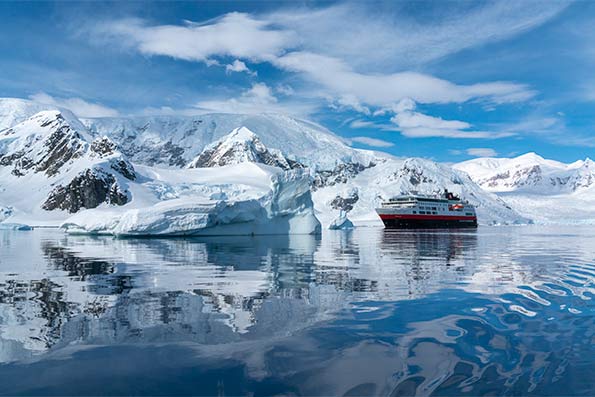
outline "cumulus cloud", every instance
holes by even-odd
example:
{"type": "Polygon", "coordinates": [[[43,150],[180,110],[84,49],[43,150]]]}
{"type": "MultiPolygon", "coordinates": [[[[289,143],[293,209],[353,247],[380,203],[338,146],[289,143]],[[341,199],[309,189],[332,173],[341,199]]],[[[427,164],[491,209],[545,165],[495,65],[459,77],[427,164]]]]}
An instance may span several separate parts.
{"type": "Polygon", "coordinates": [[[225,69],[227,73],[238,72],[238,73],[245,72],[251,75],[256,76],[257,74],[256,72],[249,69],[245,63],[237,59],[230,64],[225,65],[225,69]]]}
{"type": "Polygon", "coordinates": [[[493,157],[497,156],[498,153],[493,149],[489,148],[468,148],[467,150],[466,148],[466,153],[471,156],[480,157],[493,157]]]}
{"type": "Polygon", "coordinates": [[[374,147],[381,147],[383,148],[395,146],[392,142],[390,142],[383,140],[369,137],[361,136],[357,136],[359,137],[355,137],[351,138],[351,141],[363,144],[367,146],[374,147]]]}
{"type": "Polygon", "coordinates": [[[254,83],[251,88],[243,92],[237,97],[221,99],[206,100],[200,101],[193,106],[199,111],[203,112],[240,113],[245,114],[268,113],[283,113],[297,115],[304,115],[310,113],[312,109],[309,103],[302,101],[299,103],[290,102],[280,103],[270,87],[263,83],[254,83]]]}
{"type": "Polygon", "coordinates": [[[100,104],[88,102],[80,98],[60,98],[51,96],[43,92],[39,92],[28,97],[32,100],[41,103],[58,107],[69,109],[75,114],[80,117],[114,117],[119,115],[118,111],[112,108],[100,104]]]}

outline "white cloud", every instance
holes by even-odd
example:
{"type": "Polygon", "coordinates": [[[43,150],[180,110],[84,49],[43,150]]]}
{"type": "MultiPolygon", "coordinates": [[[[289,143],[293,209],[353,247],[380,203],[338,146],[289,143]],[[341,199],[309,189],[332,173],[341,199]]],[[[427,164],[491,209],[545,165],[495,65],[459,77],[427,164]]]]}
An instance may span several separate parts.
{"type": "Polygon", "coordinates": [[[401,128],[405,130],[419,128],[429,128],[441,130],[443,129],[448,130],[459,130],[471,128],[470,124],[462,121],[454,120],[447,120],[437,117],[429,116],[418,112],[408,111],[398,113],[390,119],[401,128]]]}
{"type": "Polygon", "coordinates": [[[497,156],[498,153],[493,149],[489,148],[468,148],[467,150],[466,148],[466,153],[471,156],[480,157],[493,157],[497,156]]]}
{"type": "Polygon", "coordinates": [[[479,131],[471,130],[472,125],[466,122],[457,120],[446,120],[439,117],[431,116],[415,111],[416,104],[408,98],[398,103],[393,109],[396,113],[391,119],[403,136],[414,138],[441,137],[454,138],[499,138],[513,135],[511,131],[497,133],[488,131],[479,131]]]}
{"type": "Polygon", "coordinates": [[[479,139],[496,139],[515,135],[515,133],[509,130],[501,131],[495,131],[473,130],[470,124],[462,121],[454,120],[446,120],[436,117],[430,116],[417,112],[406,111],[397,114],[391,118],[392,123],[384,123],[366,120],[355,119],[348,125],[354,129],[362,128],[377,129],[383,131],[388,131],[399,132],[404,136],[410,138],[429,138],[434,137],[468,139],[472,138],[479,139]]]}
{"type": "Polygon", "coordinates": [[[361,128],[377,128],[377,124],[371,121],[357,119],[350,122],[349,125],[350,128],[358,129],[361,128]]]}
{"type": "MultiPolygon", "coordinates": [[[[429,37],[457,37],[450,30],[459,25],[450,18],[445,20],[440,32],[436,32],[435,24],[418,25],[410,37],[395,23],[407,18],[404,14],[393,15],[396,19],[390,22],[355,5],[343,5],[317,10],[288,10],[258,17],[242,13],[229,13],[217,19],[198,24],[189,22],[183,25],[162,25],[152,26],[141,20],[123,20],[102,24],[94,30],[95,36],[117,39],[148,55],[163,55],[181,59],[204,62],[216,56],[232,56],[237,58],[233,64],[227,66],[227,70],[244,70],[241,59],[249,59],[255,62],[269,62],[281,69],[299,74],[323,89],[319,95],[333,98],[333,102],[341,106],[350,106],[359,111],[370,112],[369,106],[389,107],[408,97],[419,103],[459,103],[475,100],[497,103],[524,101],[534,96],[535,92],[525,85],[508,82],[494,82],[460,85],[429,75],[410,71],[391,71],[394,67],[372,73],[354,69],[358,64],[355,60],[365,58],[374,66],[378,52],[389,51],[391,60],[400,53],[404,44],[419,36],[425,36],[417,43],[425,43],[429,37]],[[357,19],[356,28],[334,29],[337,25],[343,27],[350,26],[345,20],[357,19]],[[378,48],[378,42],[391,43],[380,50],[370,52],[369,48],[378,48]],[[387,38],[370,45],[370,38],[387,38]]],[[[480,29],[486,36],[478,39],[476,34],[467,34],[471,41],[448,49],[447,53],[523,30],[545,21],[562,7],[543,7],[538,3],[531,8],[510,3],[508,8],[494,5],[479,7],[482,11],[469,11],[474,17],[473,21],[463,24],[469,32],[480,29]],[[491,18],[495,15],[508,17],[495,25],[491,18]],[[496,25],[505,33],[495,33],[496,25]],[[484,30],[486,23],[491,25],[490,29],[484,30]]],[[[415,49],[422,52],[425,47],[419,44],[415,49]]]]}
{"type": "Polygon", "coordinates": [[[158,25],[152,26],[140,19],[129,19],[113,21],[97,25],[92,32],[96,38],[119,42],[137,49],[143,54],[152,55],[163,55],[190,61],[205,61],[214,56],[232,56],[238,58],[258,60],[265,60],[273,58],[295,42],[295,37],[292,32],[274,29],[271,22],[263,20],[259,20],[248,14],[233,12],[216,19],[200,23],[187,22],[183,25],[158,25]]]}
{"type": "Polygon", "coordinates": [[[79,117],[114,117],[119,115],[118,111],[112,108],[99,104],[88,102],[80,98],[63,98],[53,97],[43,92],[39,92],[28,97],[34,101],[45,104],[65,108],[70,110],[79,117]]]}
{"type": "Polygon", "coordinates": [[[380,139],[378,139],[362,136],[357,136],[359,137],[355,137],[351,138],[351,141],[363,144],[367,146],[374,147],[381,147],[383,148],[395,146],[392,142],[385,141],[380,139]]]}
{"type": "Polygon", "coordinates": [[[434,103],[462,103],[473,99],[497,103],[524,101],[534,96],[535,92],[525,85],[507,82],[495,82],[466,85],[459,85],[425,74],[414,72],[401,72],[389,74],[370,74],[358,73],[341,60],[323,55],[306,52],[292,52],[275,59],[273,63],[279,67],[289,71],[303,73],[306,78],[324,87],[335,97],[343,100],[344,104],[355,104],[354,108],[363,104],[381,107],[390,107],[403,100],[409,99],[419,103],[429,104],[434,103]]]}
{"type": "Polygon", "coordinates": [[[416,106],[416,105],[415,101],[410,98],[404,98],[397,103],[397,104],[392,107],[392,110],[396,113],[415,110],[416,106]]]}
{"type": "Polygon", "coordinates": [[[377,2],[350,2],[319,9],[304,8],[298,9],[284,9],[267,17],[288,30],[298,32],[305,50],[347,60],[353,67],[371,72],[383,72],[390,68],[407,69],[426,64],[459,51],[508,38],[543,24],[557,15],[568,6],[570,2],[546,2],[539,0],[504,0],[491,2],[427,2],[423,4],[424,12],[411,15],[410,8],[405,3],[391,2],[384,4],[377,2]]]}
{"type": "Polygon", "coordinates": [[[256,76],[257,74],[256,72],[249,69],[245,63],[237,59],[230,64],[227,64],[225,67],[227,73],[238,72],[238,73],[245,72],[253,76],[256,76]]]}
{"type": "Polygon", "coordinates": [[[495,125],[494,128],[504,129],[516,134],[531,135],[541,135],[551,140],[558,139],[562,141],[565,139],[570,139],[569,133],[564,122],[563,118],[559,117],[543,116],[545,115],[534,114],[517,122],[501,126],[495,125]]]}
{"type": "Polygon", "coordinates": [[[250,114],[263,113],[281,113],[297,115],[304,115],[308,114],[313,110],[311,104],[305,101],[280,103],[277,97],[275,97],[271,88],[263,83],[254,83],[251,88],[245,91],[237,97],[231,98],[207,100],[200,101],[195,104],[195,108],[202,113],[209,112],[234,113],[250,114]]]}
{"type": "Polygon", "coordinates": [[[114,39],[137,48],[147,55],[165,55],[182,59],[203,61],[213,56],[228,55],[240,58],[267,60],[289,49],[299,49],[349,61],[352,66],[376,72],[397,68],[401,70],[429,62],[465,49],[508,38],[543,24],[557,15],[568,6],[569,2],[545,2],[538,0],[503,0],[475,5],[465,2],[444,4],[440,2],[426,5],[427,14],[412,15],[407,7],[395,3],[384,5],[376,3],[354,2],[321,8],[301,7],[285,7],[278,11],[257,15],[234,12],[200,23],[187,21],[182,25],[152,25],[140,19],[124,19],[101,23],[93,28],[93,37],[103,39],[114,39]]]}
{"type": "MultiPolygon", "coordinates": [[[[508,81],[495,81],[460,84],[412,70],[423,70],[420,66],[465,49],[504,39],[533,28],[551,19],[568,5],[563,3],[544,3],[538,0],[514,1],[510,0],[470,6],[469,3],[454,3],[446,7],[440,2],[429,6],[428,14],[412,17],[401,4],[370,6],[364,2],[335,5],[319,9],[287,7],[279,11],[260,15],[233,12],[202,23],[185,22],[179,25],[155,25],[140,19],[117,20],[97,25],[92,31],[93,37],[118,42],[147,55],[162,55],[184,60],[219,64],[217,59],[235,58],[234,62],[225,66],[226,72],[250,72],[244,61],[267,62],[298,79],[300,95],[322,99],[335,109],[350,108],[367,115],[394,114],[394,121],[405,136],[436,136],[466,138],[494,138],[495,134],[485,131],[471,131],[471,126],[464,121],[446,120],[412,111],[411,104],[436,104],[482,102],[487,109],[499,104],[528,101],[537,93],[527,85],[508,81]]],[[[253,88],[236,98],[200,101],[198,106],[219,111],[284,111],[301,112],[312,107],[311,103],[301,107],[296,97],[291,110],[286,102],[282,106],[271,92],[251,92],[253,88]]],[[[275,93],[295,96],[293,91],[276,88],[275,93]]]]}
{"type": "Polygon", "coordinates": [[[252,88],[245,92],[242,97],[250,100],[256,103],[268,104],[272,104],[277,102],[277,98],[274,96],[270,87],[263,83],[256,83],[252,85],[252,88]]]}
{"type": "Polygon", "coordinates": [[[295,94],[295,91],[292,86],[285,84],[279,84],[275,87],[275,91],[280,94],[286,96],[290,96],[295,94]]]}

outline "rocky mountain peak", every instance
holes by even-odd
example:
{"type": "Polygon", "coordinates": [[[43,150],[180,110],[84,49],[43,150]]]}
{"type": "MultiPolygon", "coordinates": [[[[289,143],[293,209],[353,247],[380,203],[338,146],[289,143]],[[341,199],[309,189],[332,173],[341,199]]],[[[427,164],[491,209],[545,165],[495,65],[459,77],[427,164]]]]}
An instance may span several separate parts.
{"type": "Polygon", "coordinates": [[[256,134],[245,127],[240,127],[235,129],[227,135],[209,145],[193,160],[189,163],[188,168],[203,168],[216,167],[247,162],[260,163],[280,168],[286,170],[296,168],[302,168],[302,165],[285,157],[280,151],[267,148],[261,141],[256,134]]]}
{"type": "Polygon", "coordinates": [[[41,207],[46,210],[54,210],[58,209],[67,211],[73,213],[85,208],[94,208],[103,203],[114,205],[125,205],[129,200],[130,193],[119,184],[116,177],[111,173],[107,172],[100,168],[83,170],[65,186],[59,185],[50,192],[46,200],[41,207]]]}
{"type": "Polygon", "coordinates": [[[87,148],[87,143],[82,135],[75,129],[71,125],[60,111],[53,110],[40,112],[26,120],[4,131],[0,136],[0,140],[3,151],[0,155],[0,166],[13,166],[12,175],[22,176],[31,171],[36,172],[45,172],[49,177],[58,174],[64,165],[84,155],[87,148]]]}

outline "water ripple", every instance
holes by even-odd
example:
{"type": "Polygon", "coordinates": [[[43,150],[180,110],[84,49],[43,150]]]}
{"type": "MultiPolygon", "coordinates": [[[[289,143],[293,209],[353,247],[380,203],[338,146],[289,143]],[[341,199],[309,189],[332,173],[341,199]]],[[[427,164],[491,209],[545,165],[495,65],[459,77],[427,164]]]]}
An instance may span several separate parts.
{"type": "Polygon", "coordinates": [[[595,395],[595,260],[595,234],[588,228],[503,227],[464,231],[407,232],[365,228],[347,232],[328,232],[319,239],[311,236],[150,240],[124,240],[66,236],[55,231],[0,232],[0,374],[1,394],[184,394],[345,395],[482,395],[486,394],[595,395]]]}

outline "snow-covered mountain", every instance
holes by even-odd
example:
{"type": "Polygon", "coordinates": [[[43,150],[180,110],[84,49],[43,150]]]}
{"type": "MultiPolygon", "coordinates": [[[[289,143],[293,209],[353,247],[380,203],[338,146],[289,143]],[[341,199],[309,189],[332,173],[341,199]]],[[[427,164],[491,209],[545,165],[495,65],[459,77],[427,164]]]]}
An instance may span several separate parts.
{"type": "Polygon", "coordinates": [[[472,179],[484,189],[496,193],[509,205],[525,216],[529,217],[539,223],[595,223],[595,162],[588,158],[568,164],[546,159],[534,153],[528,153],[514,158],[480,158],[467,161],[454,165],[454,168],[468,173],[472,179]]]}
{"type": "Polygon", "coordinates": [[[595,163],[590,159],[580,160],[570,164],[563,163],[552,160],[547,160],[535,153],[529,153],[513,158],[481,158],[469,160],[455,165],[455,168],[467,172],[480,186],[489,191],[498,192],[528,192],[539,194],[551,195],[555,193],[568,193],[590,188],[595,184],[595,163]]]}
{"type": "Polygon", "coordinates": [[[312,167],[316,166],[325,169],[333,168],[336,164],[346,162],[367,164],[373,156],[368,151],[353,151],[342,139],[320,125],[278,114],[245,115],[241,114],[206,114],[192,117],[170,116],[88,119],[82,120],[93,135],[105,135],[118,143],[122,151],[134,162],[150,165],[181,167],[186,165],[195,158],[209,145],[227,135],[236,128],[244,127],[257,134],[259,139],[266,147],[279,150],[291,159],[312,167]]]}
{"type": "Polygon", "coordinates": [[[314,214],[310,191],[310,177],[301,170],[284,171],[280,168],[265,165],[244,163],[205,170],[169,170],[139,165],[135,168],[118,149],[117,144],[106,137],[93,137],[82,123],[68,112],[57,110],[45,110],[0,131],[0,210],[3,221],[13,223],[31,223],[37,225],[64,225],[77,232],[107,233],[121,235],[156,234],[209,234],[316,233],[321,227],[314,214]]]}
{"type": "Polygon", "coordinates": [[[57,218],[50,213],[55,209],[68,213],[73,213],[85,208],[93,208],[103,203],[122,205],[130,201],[129,183],[137,178],[134,168],[116,149],[116,145],[107,138],[92,140],[78,120],[73,115],[55,110],[41,112],[9,128],[0,131],[0,201],[3,207],[17,209],[20,213],[51,220],[57,218]]]}
{"type": "Polygon", "coordinates": [[[229,134],[210,144],[195,158],[188,164],[187,168],[201,168],[216,167],[233,164],[237,164],[248,162],[260,163],[286,170],[297,168],[303,168],[303,165],[285,157],[281,151],[267,148],[260,140],[257,135],[245,127],[238,127],[229,134]]]}
{"type": "Polygon", "coordinates": [[[347,225],[345,214],[357,224],[373,222],[381,224],[373,210],[380,202],[394,195],[410,192],[437,193],[447,188],[478,206],[481,224],[528,222],[496,196],[483,190],[464,174],[444,165],[421,159],[398,159],[386,154],[351,148],[330,131],[316,124],[279,115],[253,115],[215,114],[192,117],[142,117],[91,119],[79,120],[68,111],[22,100],[0,99],[0,108],[6,128],[0,131],[0,205],[5,222],[29,221],[38,224],[54,224],[63,222],[74,213],[67,223],[79,230],[120,234],[165,233],[189,233],[216,225],[243,222],[252,225],[244,231],[252,234],[275,223],[278,231],[312,232],[317,229],[312,207],[325,226],[347,225]],[[261,225],[257,219],[265,219],[268,225],[261,225]]]}

